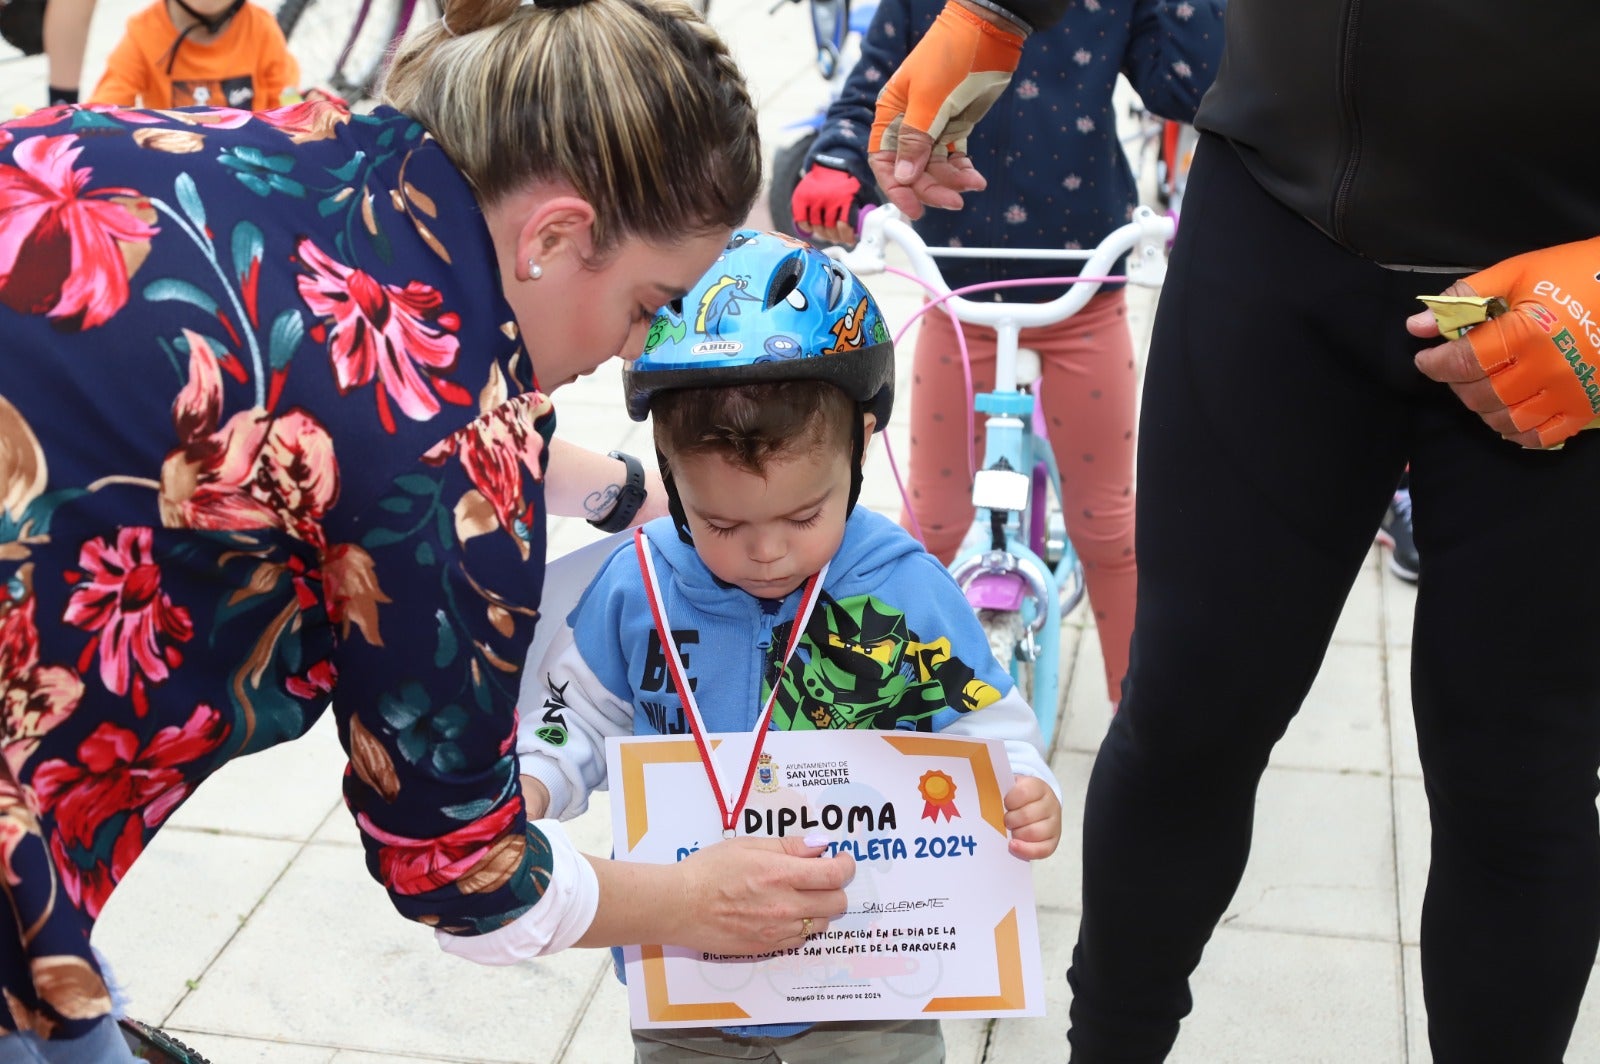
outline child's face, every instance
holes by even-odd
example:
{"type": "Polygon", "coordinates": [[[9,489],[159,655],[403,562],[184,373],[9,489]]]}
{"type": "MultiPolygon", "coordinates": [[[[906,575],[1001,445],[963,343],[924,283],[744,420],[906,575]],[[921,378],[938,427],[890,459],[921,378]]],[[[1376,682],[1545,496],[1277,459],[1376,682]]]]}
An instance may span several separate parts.
{"type": "Polygon", "coordinates": [[[768,464],[765,478],[740,468],[719,455],[703,454],[674,459],[672,469],[698,556],[716,577],[762,599],[779,599],[791,593],[834,556],[844,535],[850,480],[849,456],[835,447],[816,452],[808,449],[768,464]]]}

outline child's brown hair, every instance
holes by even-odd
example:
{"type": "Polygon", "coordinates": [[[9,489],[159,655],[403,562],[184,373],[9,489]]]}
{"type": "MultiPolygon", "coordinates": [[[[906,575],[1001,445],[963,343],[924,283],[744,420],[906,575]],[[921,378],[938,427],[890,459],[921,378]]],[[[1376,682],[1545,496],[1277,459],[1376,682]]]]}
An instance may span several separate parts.
{"type": "Polygon", "coordinates": [[[714,454],[755,475],[764,476],[769,465],[780,459],[822,453],[832,448],[850,451],[853,426],[862,416],[861,408],[838,386],[819,380],[789,380],[708,388],[688,388],[663,391],[652,396],[650,406],[656,446],[669,464],[679,457],[714,454]]]}

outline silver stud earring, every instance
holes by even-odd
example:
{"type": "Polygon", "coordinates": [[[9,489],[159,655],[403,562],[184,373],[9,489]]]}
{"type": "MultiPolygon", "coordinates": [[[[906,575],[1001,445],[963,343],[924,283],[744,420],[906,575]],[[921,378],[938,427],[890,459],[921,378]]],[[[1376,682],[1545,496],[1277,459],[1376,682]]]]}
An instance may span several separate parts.
{"type": "Polygon", "coordinates": [[[543,272],[542,267],[535,261],[530,259],[528,263],[528,269],[530,280],[536,280],[542,277],[543,272]]]}

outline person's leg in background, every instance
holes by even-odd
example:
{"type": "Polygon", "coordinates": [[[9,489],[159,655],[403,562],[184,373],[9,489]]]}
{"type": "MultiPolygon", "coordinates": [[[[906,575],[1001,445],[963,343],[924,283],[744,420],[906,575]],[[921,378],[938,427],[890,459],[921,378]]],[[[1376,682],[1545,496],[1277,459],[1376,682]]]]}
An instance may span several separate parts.
{"type": "Polygon", "coordinates": [[[1515,1060],[1537,1064],[1561,1062],[1600,943],[1600,833],[1595,804],[1600,757],[1600,569],[1591,560],[1600,536],[1600,433],[1583,432],[1557,452],[1526,451],[1500,439],[1437,384],[1437,402],[1425,412],[1412,463],[1419,546],[1429,577],[1419,585],[1413,640],[1413,703],[1432,828],[1431,864],[1422,917],[1422,968],[1433,1055],[1438,1061],[1515,1060]]]}
{"type": "Polygon", "coordinates": [[[1418,381],[1402,324],[1415,305],[1409,282],[1391,286],[1382,269],[1342,251],[1319,231],[1263,193],[1225,143],[1206,137],[1197,154],[1147,363],[1138,460],[1138,601],[1128,682],[1091,774],[1085,808],[1082,918],[1071,970],[1071,1040],[1074,1062],[1162,1060],[1192,1004],[1187,980],[1239,883],[1249,854],[1256,790],[1271,752],[1311,687],[1348,592],[1406,459],[1409,432],[1404,381],[1418,381]]]}
{"type": "MultiPolygon", "coordinates": [[[[973,520],[972,490],[973,460],[981,461],[984,417],[974,414],[974,443],[969,451],[965,431],[970,405],[954,324],[940,308],[922,315],[913,355],[912,384],[909,397],[910,443],[907,472],[910,513],[901,513],[901,524],[915,535],[920,531],[925,547],[947,566],[953,560],[973,520]]],[[[964,326],[975,393],[993,386],[996,341],[995,330],[977,326],[964,326]]]]}
{"type": "MultiPolygon", "coordinates": [[[[1100,293],[1076,316],[1057,325],[1023,331],[1019,345],[1039,351],[1043,365],[1042,403],[1062,479],[1067,532],[1083,561],[1088,595],[1101,636],[1109,698],[1119,699],[1134,605],[1135,571],[1132,488],[1137,382],[1123,292],[1100,293]]],[[[948,315],[935,311],[924,316],[914,353],[908,485],[915,525],[903,513],[901,523],[910,530],[921,529],[927,548],[946,565],[953,559],[974,518],[971,500],[972,455],[981,461],[985,418],[975,416],[973,450],[966,449],[964,426],[970,405],[955,332],[948,315]]],[[[991,327],[965,326],[974,392],[993,387],[997,336],[991,327]]]]}
{"type": "Polygon", "coordinates": [[[1042,405],[1052,446],[1061,475],[1066,532],[1082,560],[1088,596],[1099,634],[1109,700],[1115,705],[1120,699],[1134,617],[1136,584],[1134,467],[1138,382],[1123,290],[1095,294],[1080,312],[1059,325],[1023,331],[1021,345],[1039,351],[1043,365],[1042,405]]]}
{"type": "Polygon", "coordinates": [[[78,103],[81,91],[80,84],[91,19],[97,0],[49,0],[44,14],[43,39],[47,59],[49,105],[78,103]]]}

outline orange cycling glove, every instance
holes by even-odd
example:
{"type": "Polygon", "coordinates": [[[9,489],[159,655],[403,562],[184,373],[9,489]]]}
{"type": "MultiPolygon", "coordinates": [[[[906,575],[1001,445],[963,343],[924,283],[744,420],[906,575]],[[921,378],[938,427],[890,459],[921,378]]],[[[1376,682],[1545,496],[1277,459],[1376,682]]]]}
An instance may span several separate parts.
{"type": "Polygon", "coordinates": [[[1510,304],[1509,312],[1478,325],[1466,334],[1475,356],[1519,430],[1536,429],[1541,447],[1551,447],[1600,420],[1600,277],[1600,241],[1600,237],[1518,255],[1464,279],[1480,296],[1502,296],[1510,304]]]}
{"type": "Polygon", "coordinates": [[[964,152],[969,132],[1004,90],[1018,64],[1024,35],[1010,32],[949,0],[923,39],[913,49],[879,93],[868,151],[897,151],[901,125],[930,133],[936,157],[951,151],[964,152]]]}

